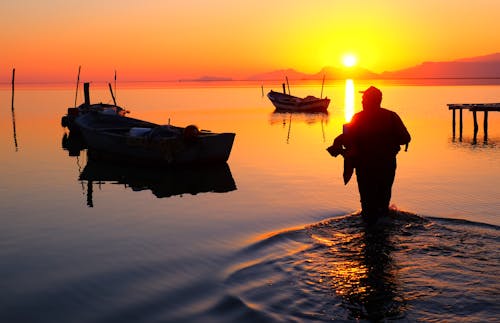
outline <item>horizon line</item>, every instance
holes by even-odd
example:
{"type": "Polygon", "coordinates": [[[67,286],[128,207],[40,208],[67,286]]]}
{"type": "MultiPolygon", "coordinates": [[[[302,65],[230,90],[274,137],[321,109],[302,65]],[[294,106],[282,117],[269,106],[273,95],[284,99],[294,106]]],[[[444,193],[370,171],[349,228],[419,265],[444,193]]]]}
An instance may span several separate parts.
{"type": "MultiPolygon", "coordinates": [[[[333,81],[341,81],[350,80],[366,82],[370,81],[387,82],[395,82],[400,85],[492,85],[500,85],[500,77],[435,77],[391,78],[347,78],[333,78],[327,79],[333,81]]],[[[258,84],[262,86],[266,83],[273,82],[283,82],[283,79],[264,79],[260,80],[242,79],[213,80],[201,79],[191,79],[189,80],[125,80],[117,82],[117,84],[127,85],[142,84],[168,84],[189,85],[196,84],[200,85],[232,83],[239,83],[258,84]]],[[[73,81],[15,81],[15,85],[24,86],[73,86],[77,84],[73,81]]],[[[87,83],[95,84],[98,87],[103,87],[113,83],[106,81],[91,81],[87,83]]],[[[313,78],[293,79],[292,80],[301,82],[316,81],[320,82],[323,78],[313,78]]],[[[0,89],[4,89],[11,88],[13,82],[0,82],[0,89]]]]}

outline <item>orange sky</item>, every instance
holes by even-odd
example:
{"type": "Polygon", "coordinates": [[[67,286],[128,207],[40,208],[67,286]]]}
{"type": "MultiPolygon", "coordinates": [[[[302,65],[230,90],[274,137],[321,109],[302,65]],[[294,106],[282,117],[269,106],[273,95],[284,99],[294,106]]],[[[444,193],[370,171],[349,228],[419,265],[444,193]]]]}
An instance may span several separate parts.
{"type": "Polygon", "coordinates": [[[79,65],[82,65],[82,78],[86,80],[111,80],[116,69],[121,80],[165,80],[199,77],[205,75],[241,78],[277,69],[292,68],[302,72],[315,73],[325,66],[340,66],[342,55],[349,52],[357,56],[359,65],[375,72],[405,68],[427,61],[441,61],[500,52],[500,37],[497,30],[500,8],[500,1],[488,0],[428,0],[410,1],[392,0],[384,1],[338,0],[284,1],[255,0],[249,1],[227,0],[153,0],[131,1],[24,0],[20,1],[1,1],[0,6],[0,44],[0,82],[9,82],[11,75],[11,68],[16,67],[16,79],[20,81],[74,81],[79,65]]]}

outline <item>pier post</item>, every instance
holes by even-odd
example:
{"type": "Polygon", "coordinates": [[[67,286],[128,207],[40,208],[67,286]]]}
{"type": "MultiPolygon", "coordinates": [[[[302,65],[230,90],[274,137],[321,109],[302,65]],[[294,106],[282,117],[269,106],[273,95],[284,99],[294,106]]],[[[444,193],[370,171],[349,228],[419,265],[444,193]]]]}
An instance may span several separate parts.
{"type": "Polygon", "coordinates": [[[463,127],[463,109],[460,109],[459,120],[459,140],[462,141],[463,127]]]}
{"type": "Polygon", "coordinates": [[[475,110],[473,110],[473,115],[474,131],[473,144],[476,144],[477,140],[478,127],[477,116],[477,111],[475,110]]]}
{"type": "Polygon", "coordinates": [[[456,115],[455,110],[457,109],[453,108],[452,109],[452,128],[453,138],[455,138],[455,134],[456,122],[456,115]]]}
{"type": "Polygon", "coordinates": [[[488,134],[488,111],[485,110],[484,113],[484,119],[483,123],[484,133],[484,142],[487,142],[488,134]]]}
{"type": "Polygon", "coordinates": [[[477,133],[478,131],[477,113],[477,111],[475,110],[473,110],[473,115],[474,129],[474,133],[477,133]]]}

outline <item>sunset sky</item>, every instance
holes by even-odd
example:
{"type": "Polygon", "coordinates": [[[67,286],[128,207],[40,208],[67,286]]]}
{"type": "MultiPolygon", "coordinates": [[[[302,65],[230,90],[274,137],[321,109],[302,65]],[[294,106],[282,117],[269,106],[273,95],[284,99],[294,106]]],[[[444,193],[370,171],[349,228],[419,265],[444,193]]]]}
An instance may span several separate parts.
{"type": "Polygon", "coordinates": [[[169,80],[183,78],[194,78],[206,75],[240,78],[279,69],[292,68],[301,72],[315,73],[325,66],[341,67],[343,54],[350,53],[357,57],[357,64],[375,72],[391,71],[415,65],[425,61],[442,61],[489,54],[500,51],[499,21],[500,0],[426,0],[412,1],[390,0],[383,1],[339,0],[257,0],[247,1],[225,0],[140,0],[103,1],[99,0],[24,0],[12,1],[2,0],[0,4],[0,83],[10,80],[12,67],[16,67],[16,79],[23,81],[72,81],[81,65],[83,78],[97,80],[110,79],[116,69],[120,78],[126,80],[169,80]]]}

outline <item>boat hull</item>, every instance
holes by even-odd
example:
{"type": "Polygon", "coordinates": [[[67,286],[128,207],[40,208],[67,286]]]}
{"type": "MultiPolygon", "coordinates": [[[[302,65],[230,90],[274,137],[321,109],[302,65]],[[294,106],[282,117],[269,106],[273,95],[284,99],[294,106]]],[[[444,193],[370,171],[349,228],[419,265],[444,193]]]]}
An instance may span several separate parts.
{"type": "Polygon", "coordinates": [[[273,91],[268,92],[268,97],[277,110],[286,111],[309,112],[322,112],[327,111],[330,102],[330,98],[321,98],[311,97],[301,98],[286,94],[273,91]]]}
{"type": "MultiPolygon", "coordinates": [[[[135,136],[130,134],[132,128],[142,128],[159,129],[159,125],[131,118],[118,116],[105,116],[97,114],[87,114],[75,120],[89,148],[93,150],[94,154],[102,155],[110,155],[126,163],[153,165],[178,165],[226,162],[229,157],[235,137],[235,133],[214,133],[206,131],[202,131],[194,137],[185,137],[184,128],[172,127],[171,135],[158,137],[146,136],[135,136]]],[[[161,126],[166,128],[170,126],[161,126]]]]}

